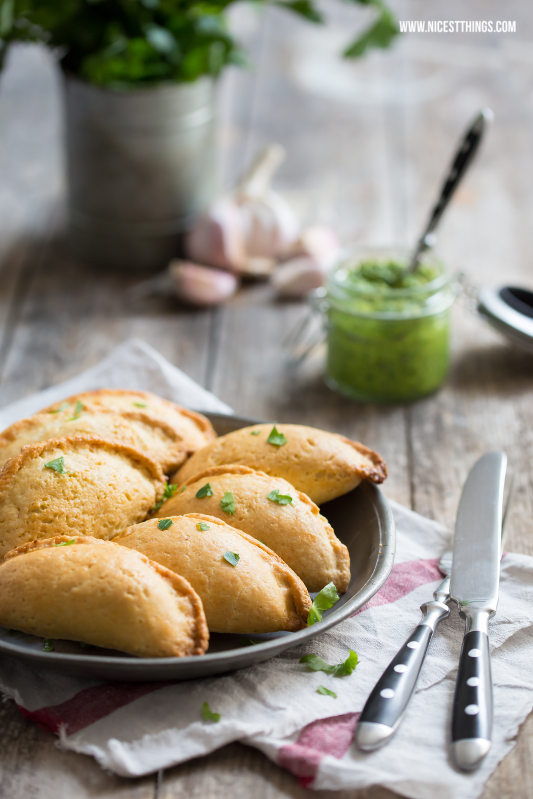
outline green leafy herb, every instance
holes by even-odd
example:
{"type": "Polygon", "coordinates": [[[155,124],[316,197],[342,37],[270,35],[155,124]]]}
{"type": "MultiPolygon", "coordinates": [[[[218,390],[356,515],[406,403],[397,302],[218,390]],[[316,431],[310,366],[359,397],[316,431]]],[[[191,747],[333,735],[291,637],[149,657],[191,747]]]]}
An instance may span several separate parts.
{"type": "Polygon", "coordinates": [[[200,498],[209,497],[213,496],[213,492],[209,483],[206,483],[205,485],[198,490],[196,494],[196,498],[200,498]]]}
{"type": "Polygon", "coordinates": [[[147,404],[145,403],[137,402],[133,402],[133,405],[140,408],[146,408],[147,406],[147,404]]]}
{"type": "Polygon", "coordinates": [[[259,435],[261,431],[260,430],[250,431],[250,435],[257,436],[259,435]]]}
{"type": "Polygon", "coordinates": [[[48,652],[54,651],[54,643],[53,639],[45,639],[43,647],[43,651],[48,652]]]}
{"type": "Polygon", "coordinates": [[[317,688],[317,693],[322,695],[329,696],[333,698],[337,698],[337,695],[332,691],[321,685],[317,688]]]}
{"type": "Polygon", "coordinates": [[[269,443],[277,447],[280,447],[287,443],[287,439],[284,434],[279,432],[275,425],[271,431],[267,439],[267,443],[269,443]]]}
{"type": "Polygon", "coordinates": [[[354,58],[362,56],[366,51],[373,47],[380,48],[387,48],[395,37],[400,33],[400,29],[396,20],[388,8],[383,4],[381,0],[357,0],[362,4],[371,5],[377,8],[379,15],[376,21],[371,25],[344,51],[343,56],[350,58],[354,58]]]}
{"type": "Polygon", "coordinates": [[[78,400],[74,409],[73,415],[67,419],[67,421],[71,421],[75,420],[79,418],[84,408],[83,404],[82,402],[78,400]]]}
{"type": "Polygon", "coordinates": [[[207,702],[202,703],[202,710],[201,710],[203,721],[211,721],[216,722],[220,721],[221,716],[219,713],[215,713],[211,711],[207,702]]]}
{"type": "Polygon", "coordinates": [[[172,520],[167,518],[168,519],[161,519],[158,523],[158,528],[163,531],[168,529],[173,524],[172,520]]]}
{"type": "Polygon", "coordinates": [[[223,557],[228,563],[234,567],[236,566],[240,559],[240,555],[239,554],[228,551],[226,551],[223,556],[223,557]]]}
{"type": "Polygon", "coordinates": [[[235,506],[234,497],[231,492],[225,492],[224,496],[220,503],[223,511],[233,516],[235,512],[235,506]]]}
{"type": "Polygon", "coordinates": [[[54,414],[67,410],[69,406],[67,402],[63,402],[60,407],[54,410],[50,410],[49,412],[50,414],[54,414]]]}
{"type": "Polygon", "coordinates": [[[71,545],[75,543],[75,539],[70,539],[72,540],[61,542],[53,545],[56,547],[63,546],[67,546],[71,545]]]}
{"type": "Polygon", "coordinates": [[[163,494],[161,499],[155,505],[153,510],[156,511],[163,505],[165,501],[173,497],[176,491],[178,486],[175,484],[166,484],[164,488],[163,494]]]}
{"type": "Polygon", "coordinates": [[[199,522],[196,526],[197,530],[201,532],[204,532],[212,528],[206,523],[204,522],[199,522]]]}
{"type": "Polygon", "coordinates": [[[311,625],[322,620],[322,615],[324,611],[332,607],[340,598],[336,588],[333,582],[329,582],[316,596],[312,603],[308,616],[307,624],[311,625]]]}
{"type": "Polygon", "coordinates": [[[66,469],[63,456],[62,456],[44,464],[45,468],[51,469],[62,475],[69,475],[73,473],[67,469],[66,469]]]}
{"type": "Polygon", "coordinates": [[[263,540],[259,539],[256,539],[265,546],[267,546],[263,540]]]}
{"type": "Polygon", "coordinates": [[[268,499],[281,505],[284,506],[284,505],[293,504],[293,498],[289,495],[284,495],[280,494],[279,489],[273,489],[267,496],[268,499]]]}
{"type": "Polygon", "coordinates": [[[258,640],[254,640],[250,638],[240,639],[240,646],[251,646],[263,643],[263,641],[258,640]]]}
{"type": "Polygon", "coordinates": [[[307,664],[308,668],[313,671],[320,671],[338,677],[348,676],[353,673],[358,663],[358,657],[355,651],[349,649],[350,653],[347,659],[342,663],[335,665],[331,665],[315,654],[310,654],[302,657],[299,662],[307,664]]]}
{"type": "Polygon", "coordinates": [[[185,485],[181,488],[180,493],[182,493],[186,490],[187,486],[185,485]]]}

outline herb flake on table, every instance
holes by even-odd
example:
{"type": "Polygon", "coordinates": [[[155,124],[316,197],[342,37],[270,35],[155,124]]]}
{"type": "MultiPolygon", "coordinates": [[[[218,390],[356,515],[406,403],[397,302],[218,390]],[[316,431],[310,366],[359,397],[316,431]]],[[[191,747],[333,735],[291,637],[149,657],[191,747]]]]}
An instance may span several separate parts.
{"type": "Polygon", "coordinates": [[[234,567],[236,566],[240,559],[240,555],[237,553],[226,551],[223,556],[223,560],[224,558],[228,563],[234,567]]]}
{"type": "Polygon", "coordinates": [[[74,409],[73,415],[67,419],[67,421],[71,421],[76,420],[80,417],[81,414],[84,409],[83,403],[82,402],[78,400],[74,409]]]}
{"type": "Polygon", "coordinates": [[[221,500],[220,504],[222,508],[222,510],[231,515],[235,515],[235,504],[234,497],[232,492],[225,492],[224,496],[221,500]]]}
{"type": "Polygon", "coordinates": [[[287,439],[284,434],[278,431],[275,425],[274,425],[267,439],[267,443],[269,443],[277,447],[280,447],[287,443],[287,439]]]}
{"type": "Polygon", "coordinates": [[[272,501],[277,503],[282,506],[290,504],[294,504],[293,499],[290,495],[286,495],[280,494],[279,489],[273,489],[267,496],[268,499],[272,501]]]}
{"type": "Polygon", "coordinates": [[[337,694],[336,694],[325,687],[321,685],[317,688],[316,693],[327,696],[329,696],[336,699],[337,698],[337,694]]]}
{"type": "Polygon", "coordinates": [[[157,527],[158,526],[159,530],[163,531],[169,529],[169,528],[173,523],[171,519],[167,518],[168,519],[161,519],[158,523],[157,527]]]}
{"type": "Polygon", "coordinates": [[[348,658],[340,664],[331,665],[315,654],[309,654],[302,657],[299,662],[307,665],[310,670],[315,671],[320,671],[338,677],[348,676],[353,673],[358,663],[358,657],[355,651],[350,649],[348,658]]]}
{"type": "Polygon", "coordinates": [[[64,541],[53,545],[55,547],[64,546],[68,546],[74,544],[76,539],[72,539],[68,541],[64,541]]]}
{"type": "Polygon", "coordinates": [[[213,496],[213,492],[209,483],[207,483],[199,489],[196,494],[196,498],[212,497],[213,496]]]}
{"type": "Polygon", "coordinates": [[[324,611],[332,607],[340,598],[336,588],[333,582],[330,582],[319,592],[313,601],[310,609],[308,615],[307,623],[309,626],[322,620],[322,615],[324,611]]]}
{"type": "Polygon", "coordinates": [[[165,484],[162,498],[158,501],[154,507],[154,511],[157,511],[163,505],[165,501],[173,497],[176,492],[178,486],[175,484],[165,484]]]}
{"type": "Polygon", "coordinates": [[[44,639],[43,651],[48,652],[54,651],[55,648],[53,639],[44,639]]]}
{"type": "Polygon", "coordinates": [[[74,473],[65,467],[64,456],[62,456],[55,459],[44,464],[44,467],[55,471],[61,475],[70,475],[74,473]]]}
{"type": "Polygon", "coordinates": [[[56,414],[61,412],[67,410],[69,406],[67,402],[63,402],[60,406],[59,408],[52,410],[49,411],[50,414],[56,414]]]}
{"type": "Polygon", "coordinates": [[[207,702],[202,703],[202,710],[201,710],[203,721],[209,721],[216,722],[220,721],[221,715],[217,713],[211,711],[207,702]]]}
{"type": "Polygon", "coordinates": [[[207,523],[203,522],[198,522],[200,523],[197,523],[196,527],[199,532],[204,532],[211,529],[209,525],[207,523]]]}

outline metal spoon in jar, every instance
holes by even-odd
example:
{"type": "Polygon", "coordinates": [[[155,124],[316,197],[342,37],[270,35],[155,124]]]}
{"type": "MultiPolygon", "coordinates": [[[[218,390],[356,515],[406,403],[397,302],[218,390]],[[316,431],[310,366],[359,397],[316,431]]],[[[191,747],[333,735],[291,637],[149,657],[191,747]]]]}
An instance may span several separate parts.
{"type": "Polygon", "coordinates": [[[461,141],[450,169],[447,175],[438,200],[432,211],[429,221],[418,243],[407,270],[408,275],[417,268],[422,253],[427,249],[434,246],[436,239],[433,232],[437,226],[443,213],[461,180],[475,156],[484,133],[488,125],[493,119],[493,113],[490,108],[485,108],[478,114],[461,141]]]}

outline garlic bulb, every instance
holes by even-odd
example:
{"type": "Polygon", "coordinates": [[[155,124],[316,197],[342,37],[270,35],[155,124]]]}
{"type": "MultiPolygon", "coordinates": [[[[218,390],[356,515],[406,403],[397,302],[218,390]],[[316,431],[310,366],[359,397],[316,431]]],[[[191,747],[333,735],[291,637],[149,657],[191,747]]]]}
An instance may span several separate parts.
{"type": "Polygon", "coordinates": [[[232,194],[217,201],[203,214],[198,217],[186,240],[186,250],[189,257],[194,261],[231,270],[237,273],[255,277],[268,275],[273,270],[275,259],[285,254],[297,241],[300,229],[298,220],[291,208],[281,196],[269,188],[274,173],[285,156],[284,150],[278,145],[270,145],[264,150],[232,194]]]}
{"type": "Polygon", "coordinates": [[[229,272],[220,270],[181,260],[173,260],[169,265],[169,275],[176,295],[182,300],[194,305],[207,306],[220,304],[235,294],[239,284],[238,278],[229,272]]]}
{"type": "Polygon", "coordinates": [[[271,283],[278,296],[291,299],[301,298],[313,290],[320,287],[325,283],[326,271],[311,258],[307,256],[301,256],[290,260],[278,267],[271,278],[271,283]]]}

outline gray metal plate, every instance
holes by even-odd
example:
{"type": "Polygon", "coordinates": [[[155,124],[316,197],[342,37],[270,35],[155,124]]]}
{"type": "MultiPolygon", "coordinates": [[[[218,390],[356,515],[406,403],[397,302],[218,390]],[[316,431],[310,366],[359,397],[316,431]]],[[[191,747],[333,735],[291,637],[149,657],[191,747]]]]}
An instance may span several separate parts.
{"type": "MultiPolygon", "coordinates": [[[[185,680],[227,672],[260,662],[313,638],[351,615],[369,601],[387,579],[393,565],[395,549],[395,530],[393,516],[385,498],[377,487],[365,481],[353,491],[322,506],[322,513],[328,518],[340,540],[348,547],[350,553],[352,576],[348,589],[332,609],[324,613],[323,621],[296,633],[278,633],[251,636],[254,641],[261,640],[261,644],[245,646],[241,643],[248,636],[211,633],[209,652],[199,657],[140,659],[118,652],[94,648],[85,651],[76,642],[54,640],[54,652],[43,652],[43,639],[15,632],[9,632],[0,628],[0,652],[25,661],[38,668],[45,668],[73,676],[99,680],[144,681],[185,680]]],[[[220,414],[206,413],[220,435],[258,422],[258,420],[220,414]]]]}

